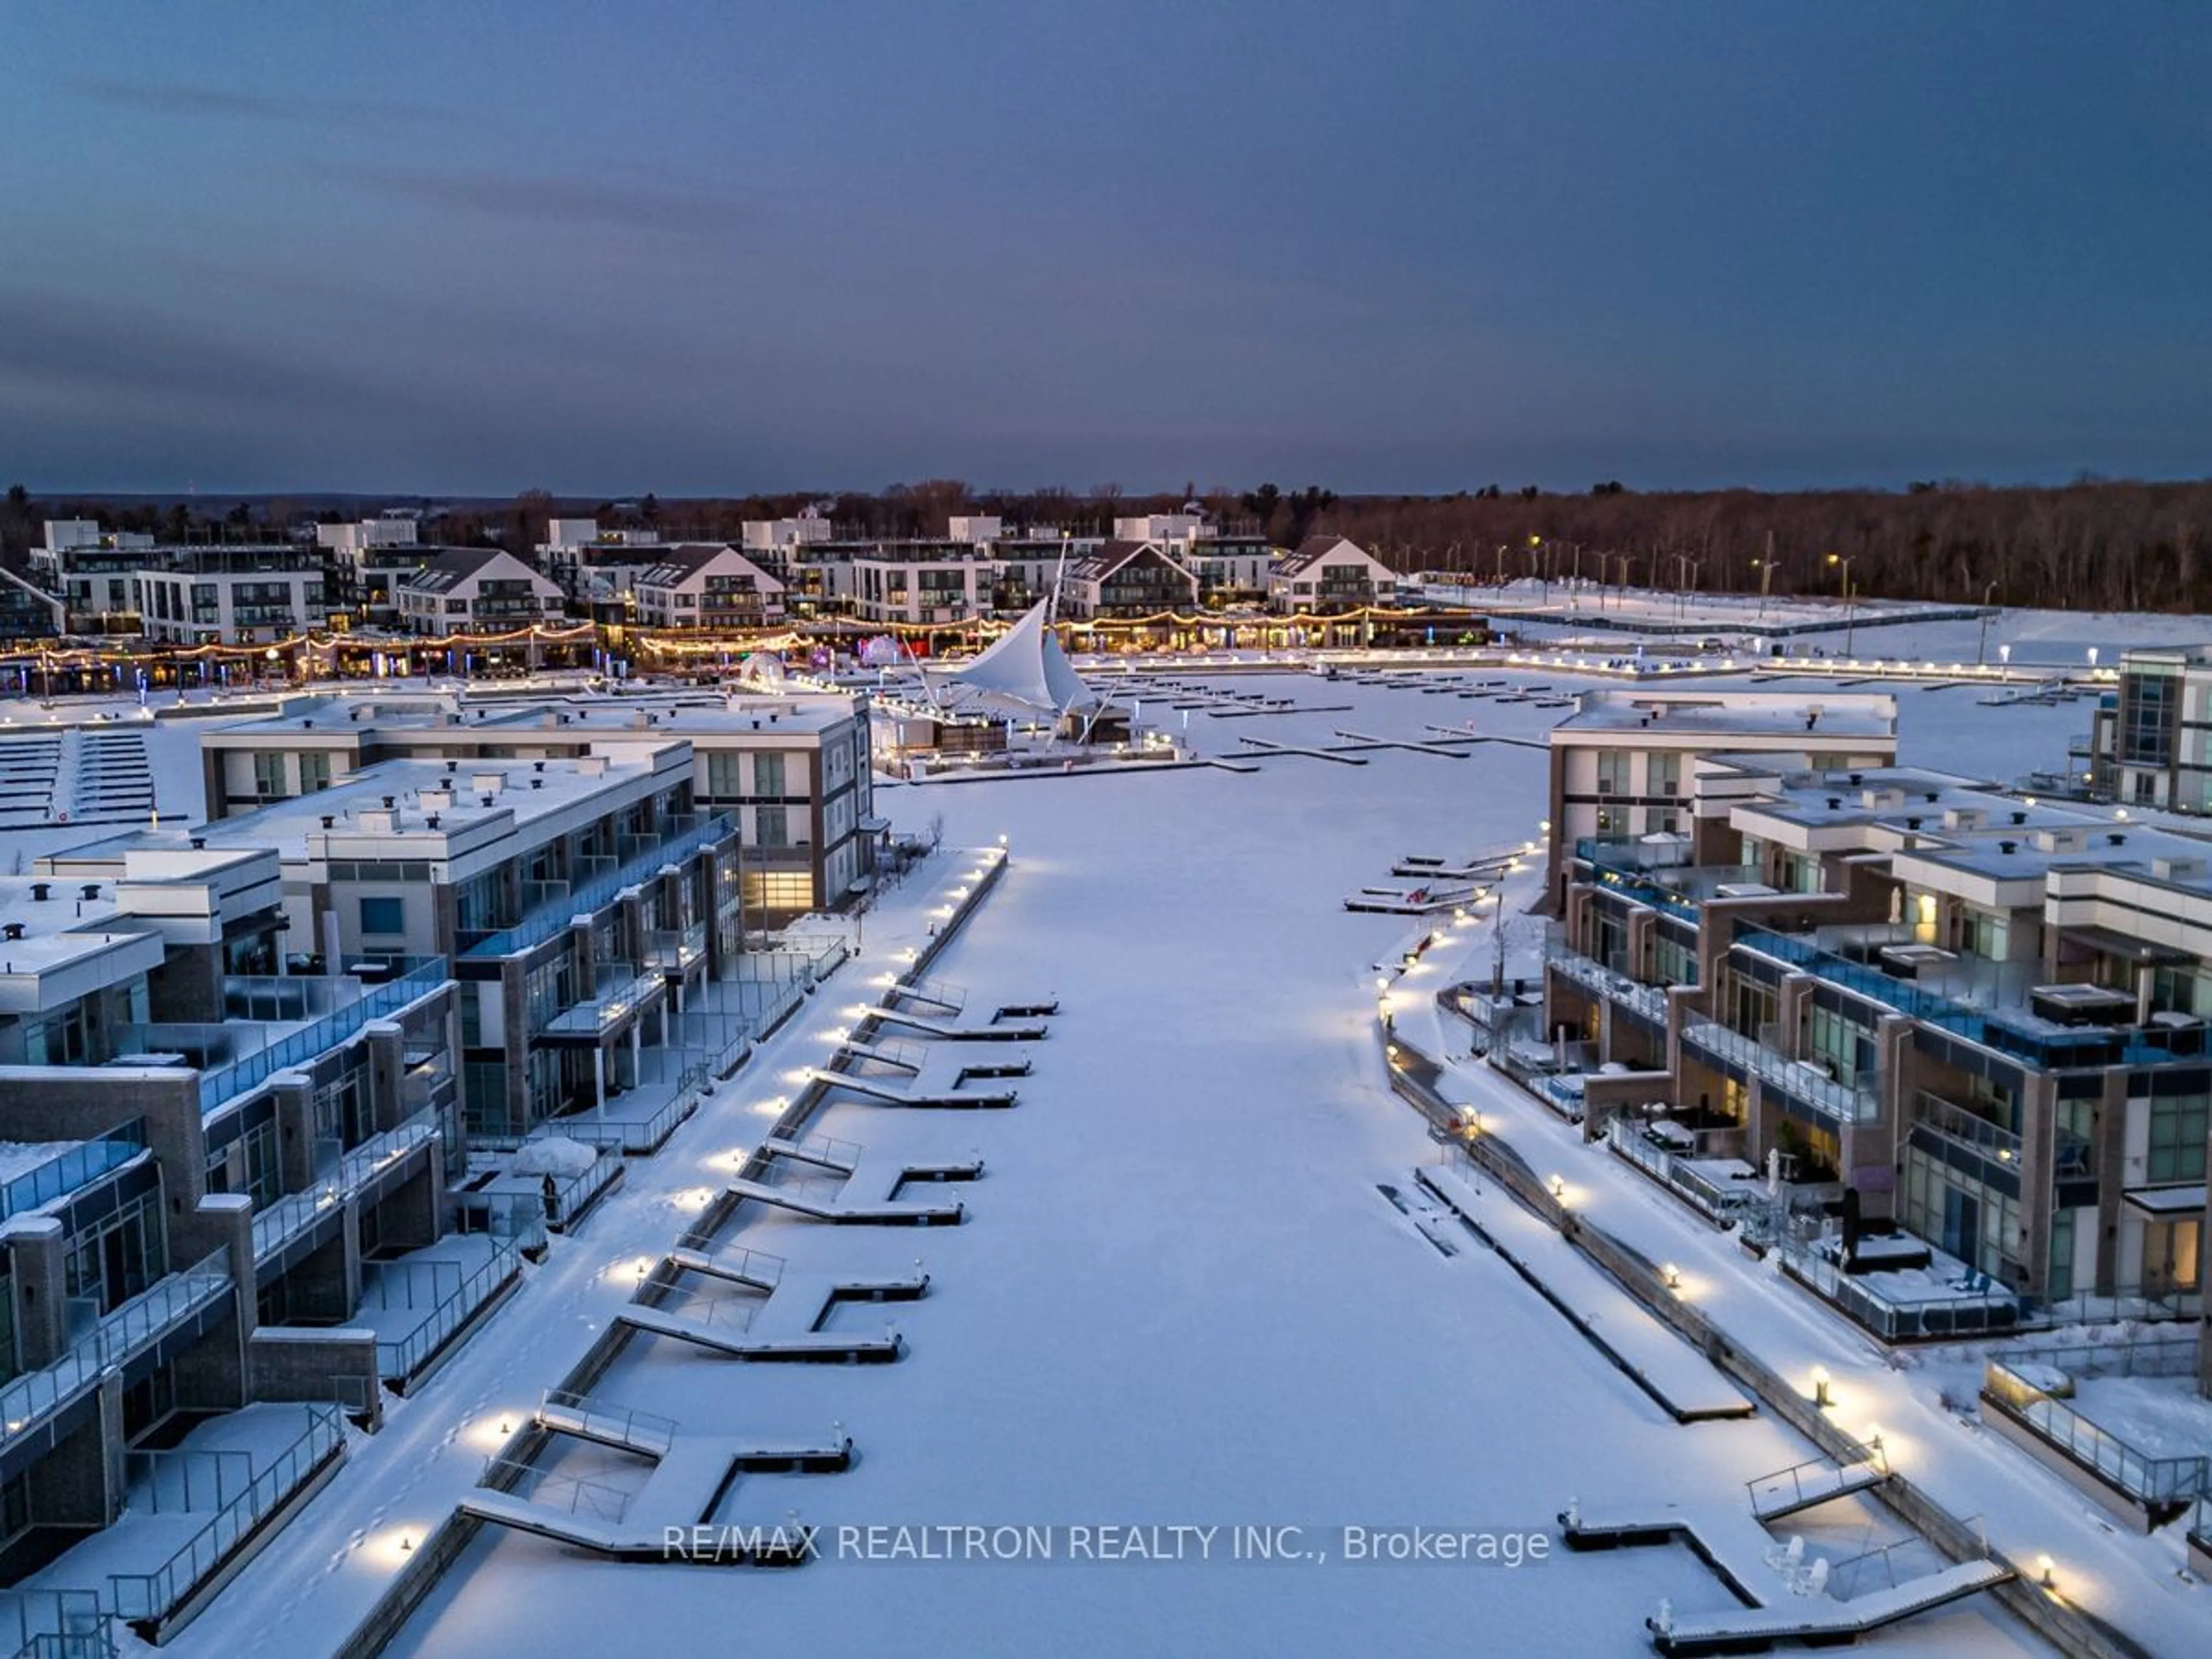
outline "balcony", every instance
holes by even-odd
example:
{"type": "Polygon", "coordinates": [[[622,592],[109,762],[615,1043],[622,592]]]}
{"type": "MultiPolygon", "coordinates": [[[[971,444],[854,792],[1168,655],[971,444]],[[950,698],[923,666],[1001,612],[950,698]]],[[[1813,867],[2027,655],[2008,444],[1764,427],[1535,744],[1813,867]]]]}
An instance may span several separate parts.
{"type": "Polygon", "coordinates": [[[204,1310],[229,1295],[234,1287],[228,1250],[222,1248],[185,1271],[167,1276],[146,1291],[122,1304],[105,1316],[48,1366],[15,1378],[0,1389],[0,1445],[15,1438],[97,1385],[103,1373],[137,1357],[204,1310]]]}
{"type": "Polygon", "coordinates": [[[661,969],[651,967],[637,971],[625,963],[600,964],[598,978],[601,988],[593,995],[561,1010],[538,1027],[537,1034],[550,1039],[599,1042],[664,992],[661,969]]]}
{"type": "Polygon", "coordinates": [[[680,931],[670,930],[656,931],[650,935],[646,953],[646,965],[670,976],[682,978],[705,959],[707,949],[707,927],[703,921],[694,923],[680,931]]]}
{"type": "Polygon", "coordinates": [[[289,1195],[255,1213],[251,1224],[255,1261],[262,1262],[314,1227],[319,1219],[356,1198],[378,1176],[438,1135],[440,1128],[433,1115],[425,1112],[344,1153],[331,1177],[311,1188],[289,1195]]]}
{"type": "MultiPolygon", "coordinates": [[[[252,1052],[201,1073],[200,1088],[202,1113],[210,1113],[277,1072],[316,1058],[355,1034],[372,1020],[382,1018],[428,995],[447,982],[447,969],[441,958],[417,966],[393,980],[362,988],[358,998],[252,1052]]],[[[359,985],[360,981],[337,975],[327,983],[359,985]]],[[[158,1034],[159,1026],[143,1029],[158,1034]]]]}
{"type": "Polygon", "coordinates": [[[1575,843],[1575,859],[1593,867],[1596,884],[1605,890],[1617,891],[1639,902],[1695,921],[1700,908],[1698,901],[1663,883],[1670,870],[1638,865],[1629,845],[1583,837],[1575,843]]]}
{"type": "Polygon", "coordinates": [[[595,911],[611,902],[625,888],[642,884],[665,865],[679,863],[704,848],[737,834],[737,824],[733,816],[722,812],[678,835],[651,842],[620,865],[539,904],[516,926],[483,939],[462,953],[472,958],[506,956],[529,949],[568,927],[574,916],[595,911]]]}
{"type": "Polygon", "coordinates": [[[143,1119],[112,1130],[95,1139],[67,1146],[47,1160],[31,1168],[0,1186],[0,1220],[38,1207],[75,1191],[138,1155],[146,1147],[143,1119]]]}
{"type": "Polygon", "coordinates": [[[2016,1172],[2021,1165],[2023,1144],[2021,1137],[1973,1110],[1923,1090],[1915,1096],[1913,1129],[1923,1130],[1990,1161],[2006,1165],[2016,1172]]]}
{"type": "Polygon", "coordinates": [[[1615,972],[1592,957],[1563,948],[1555,949],[1548,958],[1550,965],[1566,976],[1602,997],[1624,1005],[1663,1028],[1667,1017],[1666,988],[1643,984],[1623,974],[1615,972]]]}
{"type": "MultiPolygon", "coordinates": [[[[2138,1032],[2130,1028],[2068,1026],[2039,1018],[2024,1009],[1994,1010],[1974,1005],[1824,947],[1814,938],[1748,926],[1739,930],[1735,942],[1923,1023],[2044,1068],[2159,1063],[2172,1058],[2170,1049],[2145,1041],[2138,1032]]],[[[1980,985],[1972,968],[1981,958],[1959,958],[1968,963],[1966,977],[1980,985]]]]}
{"type": "Polygon", "coordinates": [[[1721,1024],[1700,1021],[1686,1024],[1683,1032],[1685,1042],[1730,1062],[1842,1127],[1872,1121],[1879,1115],[1878,1103],[1871,1091],[1834,1081],[1813,1064],[1793,1060],[1721,1024]]]}

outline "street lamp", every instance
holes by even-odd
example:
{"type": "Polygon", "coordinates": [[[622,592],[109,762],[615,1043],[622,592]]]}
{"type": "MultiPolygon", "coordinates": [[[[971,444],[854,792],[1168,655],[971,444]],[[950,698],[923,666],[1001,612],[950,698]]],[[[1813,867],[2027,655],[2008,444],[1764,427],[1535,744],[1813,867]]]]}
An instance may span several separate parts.
{"type": "Polygon", "coordinates": [[[1765,615],[1771,590],[1771,581],[1778,562],[1770,558],[1755,557],[1751,561],[1752,566],[1760,571],[1760,584],[1759,590],[1760,602],[1758,613],[1762,618],[1765,615]]]}
{"type": "Polygon", "coordinates": [[[1857,556],[1844,556],[1831,551],[1825,557],[1829,565],[1838,567],[1839,576],[1839,596],[1846,607],[1846,634],[1845,650],[1847,657],[1852,654],[1855,628],[1855,615],[1851,606],[1853,590],[1850,582],[1850,571],[1857,556]]]}

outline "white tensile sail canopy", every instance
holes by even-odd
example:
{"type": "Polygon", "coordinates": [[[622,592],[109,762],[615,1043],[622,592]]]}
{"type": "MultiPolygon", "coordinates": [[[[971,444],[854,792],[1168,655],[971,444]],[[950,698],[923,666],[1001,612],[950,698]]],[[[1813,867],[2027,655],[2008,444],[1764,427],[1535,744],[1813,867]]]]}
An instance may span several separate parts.
{"type": "Polygon", "coordinates": [[[1059,714],[1073,708],[1089,709],[1097,700],[1079,677],[1044,620],[1045,604],[1041,602],[1019,618],[1004,636],[976,657],[951,670],[927,670],[935,692],[946,707],[959,712],[975,707],[1017,708],[1059,714]]]}

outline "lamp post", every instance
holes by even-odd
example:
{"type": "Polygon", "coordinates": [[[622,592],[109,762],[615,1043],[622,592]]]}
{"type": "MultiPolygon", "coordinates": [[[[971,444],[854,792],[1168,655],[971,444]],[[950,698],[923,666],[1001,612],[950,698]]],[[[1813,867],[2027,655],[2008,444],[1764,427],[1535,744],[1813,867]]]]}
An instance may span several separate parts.
{"type": "Polygon", "coordinates": [[[1697,580],[1704,561],[1692,558],[1685,553],[1674,555],[1678,574],[1678,617],[1686,617],[1687,596],[1691,587],[1697,580]]]}
{"type": "Polygon", "coordinates": [[[1978,666],[1985,664],[1988,632],[1992,613],[1990,608],[1991,597],[1998,583],[1993,580],[1986,585],[1981,608],[1980,633],[1977,659],[1978,666]]]}
{"type": "Polygon", "coordinates": [[[1846,656],[1852,655],[1855,629],[1855,614],[1852,608],[1853,590],[1850,580],[1850,568],[1857,556],[1842,556],[1830,551],[1826,556],[1826,564],[1838,568],[1839,597],[1844,604],[1846,614],[1846,656]]]}
{"type": "Polygon", "coordinates": [[[1761,558],[1754,557],[1751,562],[1760,573],[1759,617],[1763,618],[1766,611],[1771,581],[1777,562],[1770,557],[1761,558]]]}

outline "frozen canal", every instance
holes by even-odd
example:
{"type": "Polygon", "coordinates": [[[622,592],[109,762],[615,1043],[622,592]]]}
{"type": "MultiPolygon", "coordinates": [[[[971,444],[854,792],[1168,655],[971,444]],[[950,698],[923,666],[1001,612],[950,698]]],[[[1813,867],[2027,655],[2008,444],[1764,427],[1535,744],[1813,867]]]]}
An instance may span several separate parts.
{"type": "MultiPolygon", "coordinates": [[[[794,1572],[606,1564],[536,1539],[485,1530],[407,1629],[400,1652],[659,1653],[678,1642],[763,1654],[1649,1652],[1642,1622],[1664,1596],[1686,1613],[1733,1605],[1710,1572],[1679,1547],[1531,1562],[1386,1565],[1344,1560],[1341,1528],[1434,1528],[1548,1535],[1566,1502],[1741,1516],[1745,1480],[1805,1457],[1803,1443],[1766,1420],[1677,1426],[1486,1250],[1443,1256],[1378,1193],[1431,1153],[1418,1117],[1387,1092],[1373,1036],[1373,963],[1407,936],[1402,919],[1346,915],[1339,902],[1408,852],[1451,855],[1535,835],[1544,759],[1538,749],[1490,744],[1466,761],[1384,750],[1361,766],[1283,756],[1249,775],[1212,769],[886,790],[880,799],[908,827],[941,811],[954,844],[1011,838],[1014,867],[937,969],[983,1006],[1057,994],[1063,1006],[1012,1112],[933,1114],[839,1104],[817,1127],[921,1159],[981,1152],[989,1165],[957,1230],[848,1229],[756,1216],[732,1237],[810,1270],[903,1271],[926,1257],[930,1297],[892,1310],[910,1352],[893,1366],[743,1366],[652,1336],[635,1341],[596,1392],[714,1433],[816,1438],[838,1420],[856,1437],[860,1461],[843,1475],[741,1478],[715,1520],[823,1526],[828,1559],[794,1572]],[[1056,1559],[965,1563],[860,1559],[836,1546],[840,1527],[1055,1527],[1056,1559]],[[1224,1531],[1206,1558],[1182,1534],[1183,1560],[1068,1559],[1069,1528],[1295,1527],[1325,1561],[1231,1563],[1224,1531]]],[[[1229,720],[1192,715],[1190,740],[1228,754],[1240,735],[1325,744],[1338,727],[1418,739],[1429,722],[1538,735],[1555,714],[1292,676],[1221,684],[1352,711],[1229,720]]],[[[2013,1627],[1972,1607],[1907,1626],[1875,1648],[1911,1653],[2021,1651],[2013,1627]]],[[[748,1070],[666,1154],[687,1158],[758,1133],[752,1107],[786,1083],[748,1070]]],[[[823,991],[811,1018],[825,1027],[866,990],[848,969],[823,991]]],[[[612,1455],[581,1471],[615,1486],[636,1480],[612,1455]]],[[[1903,693],[1907,720],[1956,694],[1903,693]]],[[[2063,733],[2069,711],[2041,709],[2039,734],[2063,733]]],[[[1148,692],[1147,722],[1181,720],[1148,692]]],[[[1840,1507],[1831,1525],[1885,1525],[1840,1507]]],[[[559,1379],[516,1376],[519,1397],[559,1379]]]]}

